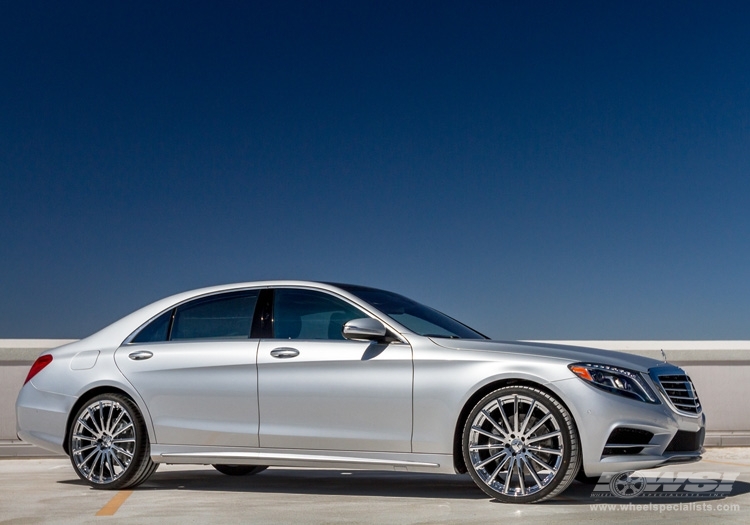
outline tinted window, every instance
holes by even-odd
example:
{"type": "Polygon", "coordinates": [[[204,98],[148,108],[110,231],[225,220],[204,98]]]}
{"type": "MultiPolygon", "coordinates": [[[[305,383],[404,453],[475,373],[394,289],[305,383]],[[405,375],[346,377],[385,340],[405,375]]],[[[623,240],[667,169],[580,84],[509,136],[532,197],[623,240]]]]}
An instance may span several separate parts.
{"type": "Polygon", "coordinates": [[[169,327],[174,309],[170,309],[170,310],[162,314],[140,331],[132,341],[135,343],[140,343],[166,341],[168,336],[169,327]]]}
{"type": "Polygon", "coordinates": [[[285,339],[316,339],[343,340],[342,329],[344,324],[350,320],[368,316],[355,307],[331,295],[316,291],[292,289],[276,289],[274,299],[274,330],[276,338],[285,339]]]}
{"type": "Polygon", "coordinates": [[[176,311],[171,332],[171,340],[178,340],[203,338],[249,338],[251,322],[258,296],[258,291],[229,293],[197,300],[178,307],[176,311]]]}

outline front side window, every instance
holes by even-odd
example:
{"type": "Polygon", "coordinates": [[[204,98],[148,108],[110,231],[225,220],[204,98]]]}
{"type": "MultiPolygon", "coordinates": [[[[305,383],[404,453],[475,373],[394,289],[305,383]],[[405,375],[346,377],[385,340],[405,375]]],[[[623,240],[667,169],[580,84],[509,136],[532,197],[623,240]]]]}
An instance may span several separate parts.
{"type": "Polygon", "coordinates": [[[350,320],[367,317],[361,310],[337,298],[325,293],[311,290],[295,289],[282,289],[275,290],[273,314],[274,336],[278,339],[303,339],[344,340],[342,333],[343,325],[350,320]]]}

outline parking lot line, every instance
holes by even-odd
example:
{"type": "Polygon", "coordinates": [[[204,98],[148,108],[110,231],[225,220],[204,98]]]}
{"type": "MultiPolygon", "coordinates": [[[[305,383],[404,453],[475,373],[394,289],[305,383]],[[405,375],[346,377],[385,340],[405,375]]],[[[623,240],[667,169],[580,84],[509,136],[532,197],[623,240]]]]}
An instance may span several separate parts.
{"type": "Polygon", "coordinates": [[[111,516],[115,514],[120,507],[127,499],[131,495],[133,491],[131,490],[124,490],[118,492],[115,496],[96,513],[96,516],[111,516]]]}

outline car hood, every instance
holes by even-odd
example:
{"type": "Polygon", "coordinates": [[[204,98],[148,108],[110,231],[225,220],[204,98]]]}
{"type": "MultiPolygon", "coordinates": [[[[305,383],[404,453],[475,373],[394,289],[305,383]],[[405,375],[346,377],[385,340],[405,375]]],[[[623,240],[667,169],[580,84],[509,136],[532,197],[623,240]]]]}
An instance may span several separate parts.
{"type": "Polygon", "coordinates": [[[482,340],[430,338],[435,344],[447,348],[459,350],[510,353],[529,356],[545,357],[571,362],[587,362],[605,364],[645,372],[654,367],[665,364],[650,358],[616,351],[592,348],[540,343],[510,342],[482,340]]]}

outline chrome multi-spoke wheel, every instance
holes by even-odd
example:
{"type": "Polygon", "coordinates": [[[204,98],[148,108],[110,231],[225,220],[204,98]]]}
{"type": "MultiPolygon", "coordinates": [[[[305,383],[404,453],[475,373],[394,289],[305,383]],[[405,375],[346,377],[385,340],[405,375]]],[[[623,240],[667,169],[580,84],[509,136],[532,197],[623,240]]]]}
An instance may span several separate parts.
{"type": "Polygon", "coordinates": [[[91,485],[100,488],[121,488],[142,483],[156,468],[149,456],[149,444],[143,420],[136,406],[126,397],[115,394],[104,394],[91,399],[78,411],[72,424],[69,439],[69,450],[72,463],[78,475],[91,485]]]}
{"type": "Polygon", "coordinates": [[[566,408],[546,392],[530,387],[518,386],[501,388],[479,401],[468,417],[463,435],[463,453],[470,474],[482,490],[498,500],[518,503],[533,502],[552,497],[567,488],[579,468],[578,438],[572,419],[566,408]]]}

